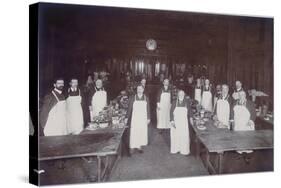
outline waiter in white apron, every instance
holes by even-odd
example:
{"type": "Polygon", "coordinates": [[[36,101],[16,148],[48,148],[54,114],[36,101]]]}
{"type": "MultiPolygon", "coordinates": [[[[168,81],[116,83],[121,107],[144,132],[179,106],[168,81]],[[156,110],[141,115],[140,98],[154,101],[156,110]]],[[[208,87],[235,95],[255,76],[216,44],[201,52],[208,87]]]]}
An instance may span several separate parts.
{"type": "Polygon", "coordinates": [[[195,85],[193,81],[194,81],[193,78],[194,78],[192,74],[189,73],[187,79],[187,84],[183,87],[185,87],[185,92],[187,96],[191,99],[195,98],[194,97],[195,91],[194,92],[195,88],[195,85]]]}
{"type": "Polygon", "coordinates": [[[230,114],[232,102],[231,98],[229,95],[229,89],[228,85],[224,84],[223,83],[221,94],[216,101],[214,111],[216,115],[217,120],[223,125],[228,128],[229,128],[230,114]]]}
{"type": "Polygon", "coordinates": [[[237,102],[239,99],[239,92],[241,92],[245,90],[242,88],[242,84],[241,81],[237,80],[235,83],[235,89],[232,95],[233,99],[237,102]]]}
{"type": "Polygon", "coordinates": [[[91,120],[93,120],[93,118],[99,115],[99,114],[107,104],[107,93],[103,87],[103,85],[102,80],[98,79],[95,83],[96,87],[95,86],[95,91],[92,97],[91,102],[90,110],[91,120]]]}
{"type": "Polygon", "coordinates": [[[238,95],[238,97],[239,97],[236,105],[234,106],[233,111],[234,128],[232,128],[236,131],[242,131],[255,130],[255,124],[254,122],[256,117],[255,104],[251,101],[246,99],[246,94],[244,91],[240,91],[238,95]]]}
{"type": "MultiPolygon", "coordinates": [[[[240,91],[236,94],[238,94],[238,98],[236,102],[237,104],[234,106],[233,111],[233,115],[234,125],[233,130],[236,131],[250,131],[255,130],[255,124],[254,122],[256,117],[255,104],[251,101],[246,99],[246,94],[244,91],[240,91]]],[[[251,153],[254,151],[252,150],[237,150],[237,153],[241,153],[239,154],[246,153],[251,153]]]]}
{"type": "Polygon", "coordinates": [[[201,79],[199,77],[196,81],[195,91],[194,89],[195,93],[194,94],[194,98],[198,103],[200,105],[201,105],[202,91],[201,83],[201,79]]]}
{"type": "Polygon", "coordinates": [[[65,98],[62,92],[64,85],[64,80],[61,78],[59,78],[55,80],[54,85],[54,89],[49,94],[45,96],[42,108],[40,111],[40,125],[42,126],[44,135],[47,136],[55,136],[66,135],[67,133],[66,107],[65,98]]]}
{"type": "Polygon", "coordinates": [[[142,85],[138,85],[137,88],[137,94],[134,95],[130,98],[128,110],[126,115],[129,120],[130,131],[129,142],[129,147],[132,154],[136,149],[139,153],[143,153],[142,147],[147,145],[148,143],[148,125],[150,122],[150,114],[149,101],[148,97],[144,94],[144,89],[142,85]]]}
{"type": "Polygon", "coordinates": [[[144,89],[146,88],[146,78],[143,77],[140,82],[144,89]]]}
{"type": "Polygon", "coordinates": [[[217,86],[216,84],[216,90],[214,96],[214,101],[213,105],[214,103],[214,109],[217,102],[217,100],[221,98],[222,94],[222,85],[218,84],[217,86]]]}
{"type": "Polygon", "coordinates": [[[147,81],[146,78],[143,76],[140,81],[140,85],[142,85],[144,89],[144,94],[148,96],[148,91],[146,86],[147,84],[146,85],[147,81]]]}
{"type": "Polygon", "coordinates": [[[203,108],[207,111],[213,111],[212,102],[212,94],[211,89],[210,82],[207,78],[205,81],[205,84],[203,88],[202,99],[201,104],[203,108]]]}
{"type": "Polygon", "coordinates": [[[66,100],[67,118],[67,125],[68,133],[71,134],[79,134],[83,129],[83,117],[82,104],[81,106],[82,99],[80,90],[78,87],[78,80],[74,78],[70,80],[70,87],[68,90],[68,96],[66,100]]]}
{"type": "Polygon", "coordinates": [[[163,83],[163,87],[159,90],[157,97],[157,128],[160,129],[166,129],[170,128],[170,117],[171,99],[172,95],[171,90],[169,87],[169,79],[164,79],[163,83]]]}
{"type": "Polygon", "coordinates": [[[171,118],[171,126],[172,126],[170,130],[171,148],[170,152],[173,154],[178,153],[178,152],[183,155],[188,155],[190,152],[190,143],[189,128],[188,117],[191,115],[188,113],[192,113],[192,110],[190,110],[190,103],[188,99],[186,99],[185,94],[183,90],[179,90],[177,100],[173,102],[170,114],[171,118]]]}

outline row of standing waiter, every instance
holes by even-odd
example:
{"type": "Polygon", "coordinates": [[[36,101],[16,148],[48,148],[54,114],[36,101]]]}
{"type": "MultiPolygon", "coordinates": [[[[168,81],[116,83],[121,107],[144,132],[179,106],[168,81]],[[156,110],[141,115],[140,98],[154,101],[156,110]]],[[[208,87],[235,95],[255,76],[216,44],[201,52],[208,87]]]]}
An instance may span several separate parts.
{"type": "MultiPolygon", "coordinates": [[[[159,90],[157,96],[156,110],[157,118],[157,129],[170,129],[170,153],[179,153],[187,156],[190,152],[189,123],[193,123],[193,114],[192,105],[195,101],[197,107],[214,114],[214,119],[223,127],[230,129],[232,124],[235,131],[254,130],[255,128],[255,123],[256,114],[254,102],[247,100],[247,96],[240,81],[236,81],[235,85],[236,88],[232,94],[229,93],[229,86],[223,83],[214,96],[211,87],[210,81],[206,78],[203,85],[201,79],[197,79],[197,82],[192,92],[194,92],[194,98],[186,95],[186,88],[178,88],[176,98],[177,99],[173,100],[173,90],[170,86],[169,79],[164,79],[162,87],[159,90]]],[[[145,93],[145,79],[143,79],[141,84],[137,85],[137,93],[131,97],[129,106],[128,115],[130,130],[130,148],[132,153],[136,150],[142,153],[142,147],[147,145],[147,126],[150,122],[150,118],[149,99],[145,93]]]]}
{"type": "MultiPolygon", "coordinates": [[[[255,109],[253,103],[247,100],[245,91],[243,91],[241,82],[236,81],[236,89],[231,97],[229,94],[229,88],[225,83],[222,87],[221,94],[213,96],[211,90],[210,82],[207,78],[202,86],[202,80],[197,79],[197,83],[193,89],[194,97],[187,96],[185,87],[177,90],[176,99],[173,101],[173,93],[169,79],[164,79],[162,85],[157,94],[156,108],[157,120],[157,129],[170,129],[170,153],[180,153],[187,156],[190,152],[189,129],[189,123],[193,123],[192,119],[193,113],[191,106],[194,99],[202,109],[213,112],[219,122],[229,128],[230,122],[235,122],[235,130],[254,130],[255,109]]],[[[74,134],[78,134],[83,130],[84,126],[81,91],[78,86],[78,80],[74,78],[70,80],[70,86],[67,90],[67,95],[63,94],[64,82],[63,78],[57,78],[53,84],[53,90],[45,96],[42,107],[40,110],[40,124],[43,130],[44,136],[52,136],[74,134]]],[[[132,154],[136,151],[143,153],[143,147],[148,144],[148,126],[151,120],[150,105],[149,97],[146,93],[146,80],[142,79],[140,83],[137,85],[135,93],[130,96],[128,108],[126,117],[129,128],[129,147],[132,154]]],[[[89,110],[91,120],[99,114],[107,104],[107,92],[103,86],[102,80],[98,79],[95,82],[94,91],[90,97],[89,110]]]]}

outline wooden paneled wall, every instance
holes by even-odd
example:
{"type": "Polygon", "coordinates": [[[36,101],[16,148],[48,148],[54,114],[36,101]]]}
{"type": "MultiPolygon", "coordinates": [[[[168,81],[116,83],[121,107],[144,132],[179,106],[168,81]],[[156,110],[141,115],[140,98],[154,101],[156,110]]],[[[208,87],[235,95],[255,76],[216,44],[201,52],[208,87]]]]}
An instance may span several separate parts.
{"type": "Polygon", "coordinates": [[[243,17],[168,11],[96,7],[92,6],[52,5],[41,4],[40,15],[40,84],[43,90],[54,76],[61,75],[67,78],[74,74],[83,80],[92,67],[103,66],[106,61],[134,61],[141,58],[147,63],[154,63],[158,61],[165,61],[168,65],[176,63],[183,63],[187,65],[206,65],[208,74],[212,82],[226,82],[232,85],[237,78],[243,81],[248,88],[256,88],[267,92],[273,95],[273,19],[243,17]],[[151,38],[157,40],[157,49],[153,51],[146,50],[145,41],[151,38]]]}
{"type": "Polygon", "coordinates": [[[270,19],[248,18],[233,18],[229,21],[228,48],[228,56],[227,67],[228,82],[233,84],[236,79],[241,80],[248,89],[254,89],[261,90],[265,92],[271,96],[273,96],[273,21],[270,19]]]}

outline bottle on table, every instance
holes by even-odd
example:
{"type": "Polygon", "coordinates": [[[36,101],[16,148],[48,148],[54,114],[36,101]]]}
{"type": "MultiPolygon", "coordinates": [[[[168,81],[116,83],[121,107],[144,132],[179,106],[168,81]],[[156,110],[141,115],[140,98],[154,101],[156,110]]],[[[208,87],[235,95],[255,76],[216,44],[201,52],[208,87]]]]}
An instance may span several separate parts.
{"type": "Polygon", "coordinates": [[[233,131],[234,129],[234,125],[235,127],[234,122],[234,120],[230,120],[229,123],[229,127],[230,131],[233,131]]]}

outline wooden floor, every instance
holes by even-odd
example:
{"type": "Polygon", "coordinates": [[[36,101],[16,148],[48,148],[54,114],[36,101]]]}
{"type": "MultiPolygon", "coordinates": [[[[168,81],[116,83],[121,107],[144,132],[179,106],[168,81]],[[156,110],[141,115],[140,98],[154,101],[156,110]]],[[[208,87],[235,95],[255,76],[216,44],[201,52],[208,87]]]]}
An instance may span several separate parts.
{"type": "Polygon", "coordinates": [[[149,145],[144,148],[144,153],[138,153],[134,154],[130,157],[124,156],[119,162],[115,169],[112,173],[109,181],[118,181],[137,180],[152,179],[167,178],[182,177],[203,175],[207,175],[209,174],[203,165],[200,159],[195,159],[193,155],[185,156],[178,154],[170,154],[170,139],[168,130],[161,134],[159,132],[154,126],[150,126],[149,131],[149,145]]]}

